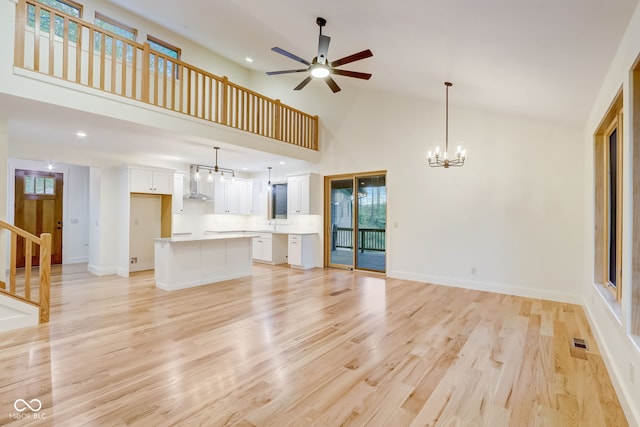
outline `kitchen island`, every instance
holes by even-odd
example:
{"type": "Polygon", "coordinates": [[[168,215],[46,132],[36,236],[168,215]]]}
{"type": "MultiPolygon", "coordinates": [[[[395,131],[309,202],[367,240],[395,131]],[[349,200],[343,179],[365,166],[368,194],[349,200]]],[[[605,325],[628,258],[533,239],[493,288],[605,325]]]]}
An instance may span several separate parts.
{"type": "Polygon", "coordinates": [[[155,279],[157,287],[164,290],[175,290],[249,276],[252,274],[252,239],[256,235],[235,233],[211,235],[197,237],[187,236],[176,236],[169,238],[155,238],[155,279]]]}

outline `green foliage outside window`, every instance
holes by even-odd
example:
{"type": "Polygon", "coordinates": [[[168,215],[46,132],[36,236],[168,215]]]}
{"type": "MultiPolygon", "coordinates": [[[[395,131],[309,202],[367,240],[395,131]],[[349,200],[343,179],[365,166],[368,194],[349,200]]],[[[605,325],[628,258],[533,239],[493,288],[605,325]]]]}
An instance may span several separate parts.
{"type": "MultiPolygon", "coordinates": [[[[59,0],[37,0],[41,3],[52,8],[80,19],[80,9],[72,6],[59,0]]],[[[46,33],[49,33],[50,29],[52,13],[41,9],[40,14],[40,30],[46,33]]],[[[64,19],[56,15],[54,25],[54,34],[57,36],[62,38],[64,35],[64,19]]],[[[78,25],[73,22],[69,22],[68,35],[70,41],[75,42],[77,41],[78,25]]],[[[33,28],[35,25],[35,6],[29,4],[27,13],[28,17],[28,26],[33,28]]]]}
{"type": "MultiPolygon", "coordinates": [[[[148,40],[151,49],[160,53],[175,59],[179,59],[179,52],[164,45],[158,43],[152,40],[148,40]]],[[[165,66],[166,68],[166,76],[171,77],[175,69],[177,79],[177,67],[174,62],[167,61],[163,58],[157,58],[158,68],[158,72],[161,76],[165,74],[165,66]]],[[[151,54],[150,63],[150,68],[153,72],[155,69],[156,56],[151,54]]]]}
{"type": "MultiPolygon", "coordinates": [[[[110,22],[97,17],[95,19],[96,25],[106,30],[116,34],[126,39],[135,41],[136,35],[133,31],[114,24],[110,22]]],[[[95,33],[94,38],[94,48],[96,52],[102,51],[101,50],[102,39],[105,38],[105,52],[109,57],[112,53],[114,38],[103,34],[95,33]]],[[[122,41],[116,40],[116,59],[123,59],[123,50],[126,51],[126,61],[131,63],[134,52],[134,47],[130,45],[125,45],[122,41]]]]}

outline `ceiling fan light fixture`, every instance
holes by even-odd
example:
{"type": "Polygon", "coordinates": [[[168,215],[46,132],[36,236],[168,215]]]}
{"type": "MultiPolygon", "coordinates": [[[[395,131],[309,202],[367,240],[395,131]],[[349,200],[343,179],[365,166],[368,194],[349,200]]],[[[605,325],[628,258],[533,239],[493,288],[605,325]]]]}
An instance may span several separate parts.
{"type": "Polygon", "coordinates": [[[320,64],[315,64],[311,69],[311,75],[315,78],[325,78],[330,75],[330,71],[328,67],[324,65],[320,64]]]}

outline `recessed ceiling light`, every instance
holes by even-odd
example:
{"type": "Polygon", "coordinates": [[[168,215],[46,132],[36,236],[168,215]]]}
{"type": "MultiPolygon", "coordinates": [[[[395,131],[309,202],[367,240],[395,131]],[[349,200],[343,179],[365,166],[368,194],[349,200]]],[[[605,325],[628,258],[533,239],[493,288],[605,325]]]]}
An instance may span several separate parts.
{"type": "Polygon", "coordinates": [[[87,133],[83,131],[77,131],[76,134],[77,137],[83,138],[87,136],[87,133]]]}
{"type": "Polygon", "coordinates": [[[280,164],[280,165],[284,165],[286,162],[285,161],[281,161],[280,164]]]}
{"type": "Polygon", "coordinates": [[[249,57],[247,57],[246,56],[245,61],[251,63],[253,62],[253,58],[249,57]]]}
{"type": "Polygon", "coordinates": [[[242,170],[247,170],[247,167],[243,167],[242,170]]]}

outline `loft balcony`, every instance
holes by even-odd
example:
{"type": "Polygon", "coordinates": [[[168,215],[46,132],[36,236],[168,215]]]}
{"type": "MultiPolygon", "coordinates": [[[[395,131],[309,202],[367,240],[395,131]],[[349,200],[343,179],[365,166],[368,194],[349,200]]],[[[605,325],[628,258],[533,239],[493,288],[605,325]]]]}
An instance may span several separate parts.
{"type": "Polygon", "coordinates": [[[139,43],[119,36],[93,24],[51,8],[34,0],[18,0],[16,8],[14,66],[83,86],[213,123],[225,126],[318,152],[318,118],[234,83],[224,76],[219,76],[151,49],[149,43],[139,43]]]}

